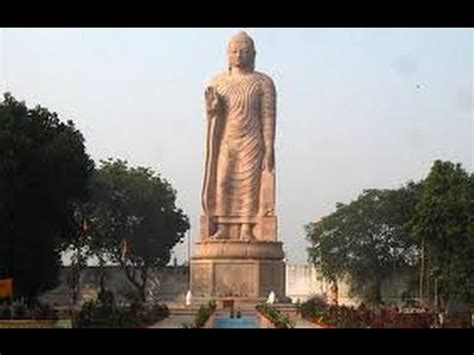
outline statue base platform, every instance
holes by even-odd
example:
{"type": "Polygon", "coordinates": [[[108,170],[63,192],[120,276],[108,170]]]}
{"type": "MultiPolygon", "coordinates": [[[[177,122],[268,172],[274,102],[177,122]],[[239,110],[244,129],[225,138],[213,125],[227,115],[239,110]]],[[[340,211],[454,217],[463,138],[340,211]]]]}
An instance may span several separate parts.
{"type": "Polygon", "coordinates": [[[282,242],[226,240],[208,240],[195,245],[195,254],[191,261],[191,290],[193,297],[221,299],[225,298],[256,299],[266,298],[272,290],[278,297],[285,297],[285,266],[282,242]]]}

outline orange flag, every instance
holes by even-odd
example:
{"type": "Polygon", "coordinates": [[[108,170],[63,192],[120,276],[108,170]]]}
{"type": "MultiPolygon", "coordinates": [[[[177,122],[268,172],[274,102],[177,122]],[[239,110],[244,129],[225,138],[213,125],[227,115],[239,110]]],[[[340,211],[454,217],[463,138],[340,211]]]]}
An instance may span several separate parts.
{"type": "Polygon", "coordinates": [[[126,240],[124,238],[121,243],[121,254],[122,260],[125,260],[127,256],[129,250],[128,248],[128,244],[126,240]]]}
{"type": "Polygon", "coordinates": [[[7,278],[5,279],[0,279],[0,297],[11,297],[13,294],[13,279],[11,278],[7,278]]]}

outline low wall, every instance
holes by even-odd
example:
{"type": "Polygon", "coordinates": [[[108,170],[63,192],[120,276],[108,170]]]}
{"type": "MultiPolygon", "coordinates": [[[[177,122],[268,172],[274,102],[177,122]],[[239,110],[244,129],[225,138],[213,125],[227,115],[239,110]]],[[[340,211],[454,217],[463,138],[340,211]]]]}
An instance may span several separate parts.
{"type": "MultiPolygon", "coordinates": [[[[189,288],[189,273],[187,268],[183,267],[166,267],[154,269],[150,272],[149,281],[149,286],[147,292],[150,298],[160,302],[165,302],[185,304],[185,295],[189,288]]],[[[106,288],[112,291],[116,297],[117,301],[127,301],[136,293],[135,289],[128,280],[123,270],[118,267],[106,267],[106,288]]],[[[58,306],[66,306],[70,304],[72,297],[72,291],[67,284],[67,280],[70,273],[70,268],[62,268],[60,275],[60,283],[58,287],[41,295],[40,300],[46,303],[58,306]]],[[[80,296],[81,302],[97,298],[100,275],[100,270],[96,267],[89,267],[82,272],[81,279],[81,294],[80,296]]]]}
{"type": "MultiPolygon", "coordinates": [[[[316,295],[325,297],[333,303],[336,298],[339,304],[350,306],[356,306],[361,303],[358,298],[351,294],[349,282],[343,279],[338,281],[338,288],[336,296],[331,283],[324,279],[316,267],[308,264],[286,264],[286,295],[294,302],[298,301],[303,302],[316,295]]],[[[385,303],[402,303],[404,297],[417,297],[413,294],[413,278],[417,276],[408,270],[403,270],[387,275],[386,279],[382,281],[382,298],[385,303]]]]}
{"type": "MultiPolygon", "coordinates": [[[[315,295],[324,296],[330,300],[334,299],[332,284],[323,279],[320,272],[312,265],[304,264],[286,264],[285,269],[285,283],[286,296],[290,298],[292,302],[302,302],[315,295]]],[[[150,277],[150,286],[148,291],[150,298],[162,302],[166,302],[177,307],[185,304],[185,296],[189,288],[189,270],[185,267],[166,267],[152,270],[150,277]]],[[[401,302],[404,294],[409,294],[409,285],[413,276],[408,272],[389,275],[382,285],[382,297],[386,303],[396,303],[401,302]]],[[[126,277],[123,271],[117,267],[108,267],[106,273],[106,286],[113,291],[118,300],[127,300],[129,296],[134,294],[135,290],[126,277]]],[[[57,288],[42,295],[41,301],[59,306],[68,306],[71,300],[71,292],[66,282],[70,269],[64,268],[60,275],[60,284],[57,288]]],[[[97,298],[100,274],[99,269],[95,267],[88,267],[81,277],[81,301],[97,298]]],[[[348,282],[341,280],[338,284],[338,303],[346,305],[358,305],[360,301],[351,295],[348,282]]],[[[194,297],[193,303],[198,302],[198,298],[194,297]]]]}

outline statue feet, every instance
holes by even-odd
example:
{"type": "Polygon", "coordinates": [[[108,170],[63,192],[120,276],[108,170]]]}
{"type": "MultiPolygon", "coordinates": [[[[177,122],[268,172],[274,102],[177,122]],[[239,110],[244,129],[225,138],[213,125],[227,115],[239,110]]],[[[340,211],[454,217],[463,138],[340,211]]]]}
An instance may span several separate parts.
{"type": "Polygon", "coordinates": [[[221,239],[223,238],[223,234],[224,234],[223,228],[218,228],[217,232],[210,236],[210,239],[214,240],[221,239]]]}
{"type": "Polygon", "coordinates": [[[247,241],[251,241],[255,239],[255,238],[252,233],[252,229],[250,224],[242,224],[240,234],[240,240],[247,241]]]}

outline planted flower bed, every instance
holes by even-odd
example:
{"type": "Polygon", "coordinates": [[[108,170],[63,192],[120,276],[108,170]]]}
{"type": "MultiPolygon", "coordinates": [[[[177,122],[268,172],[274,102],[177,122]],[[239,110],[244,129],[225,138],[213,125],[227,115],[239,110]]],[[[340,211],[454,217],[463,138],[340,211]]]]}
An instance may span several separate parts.
{"type": "Polygon", "coordinates": [[[294,328],[295,322],[287,315],[281,312],[273,306],[269,304],[263,303],[259,303],[256,307],[257,312],[267,319],[272,323],[275,328],[294,328]]]}
{"type": "Polygon", "coordinates": [[[208,327],[216,310],[217,306],[216,302],[212,300],[210,301],[209,301],[207,305],[201,305],[195,318],[195,321],[191,324],[184,323],[180,326],[183,328],[204,328],[208,327]]]}
{"type": "Polygon", "coordinates": [[[435,314],[427,311],[416,313],[405,313],[401,312],[396,308],[382,308],[370,309],[362,305],[358,308],[334,305],[329,305],[319,298],[313,298],[300,305],[299,311],[302,317],[324,327],[351,328],[430,328],[434,326],[436,322],[435,314]]]}
{"type": "Polygon", "coordinates": [[[195,327],[197,328],[201,328],[205,327],[206,324],[207,326],[208,321],[215,312],[217,306],[216,302],[212,301],[210,301],[207,306],[201,305],[198,311],[195,322],[195,327]]]}

